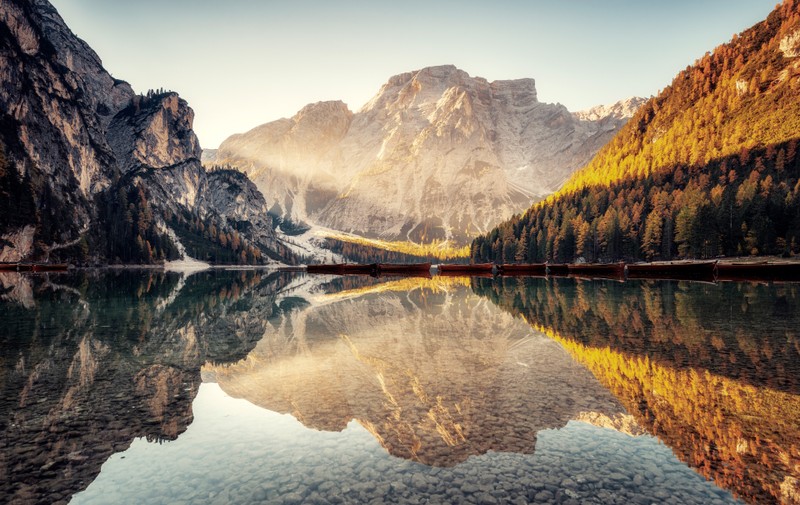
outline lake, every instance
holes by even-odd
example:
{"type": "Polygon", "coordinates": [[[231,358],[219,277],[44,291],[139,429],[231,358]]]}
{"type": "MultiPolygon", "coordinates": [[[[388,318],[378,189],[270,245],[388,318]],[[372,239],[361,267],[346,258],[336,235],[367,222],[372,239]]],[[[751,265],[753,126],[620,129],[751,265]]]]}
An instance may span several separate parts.
{"type": "Polygon", "coordinates": [[[584,280],[568,278],[388,278],[319,276],[261,270],[211,270],[190,275],[152,270],[105,270],[43,275],[0,273],[0,428],[0,503],[222,503],[413,503],[706,504],[800,502],[800,284],[584,280]]]}

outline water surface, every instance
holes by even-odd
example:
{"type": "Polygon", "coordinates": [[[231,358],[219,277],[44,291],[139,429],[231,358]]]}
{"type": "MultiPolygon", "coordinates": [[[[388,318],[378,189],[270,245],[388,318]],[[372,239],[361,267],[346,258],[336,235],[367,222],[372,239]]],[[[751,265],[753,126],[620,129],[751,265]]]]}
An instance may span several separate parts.
{"type": "Polygon", "coordinates": [[[800,285],[772,284],[583,281],[572,279],[400,279],[342,278],[256,271],[210,271],[189,276],[144,270],[40,276],[1,275],[0,448],[0,501],[15,503],[469,503],[768,503],[798,499],[798,459],[800,285]]]}

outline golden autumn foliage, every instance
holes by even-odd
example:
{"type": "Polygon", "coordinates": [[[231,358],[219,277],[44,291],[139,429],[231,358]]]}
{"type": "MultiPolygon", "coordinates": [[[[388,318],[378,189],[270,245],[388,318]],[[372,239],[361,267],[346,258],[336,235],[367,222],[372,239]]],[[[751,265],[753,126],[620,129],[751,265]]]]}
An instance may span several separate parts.
{"type": "Polygon", "coordinates": [[[787,0],[761,22],[708,53],[676,76],[672,83],[644,105],[588,165],[574,174],[559,191],[472,242],[470,254],[472,261],[519,262],[570,262],[580,257],[590,261],[643,260],[800,253],[800,157],[797,152],[800,130],[800,6],[797,0],[787,0]]]}
{"type": "Polygon", "coordinates": [[[663,440],[685,461],[705,476],[750,501],[782,501],[781,485],[788,478],[800,478],[800,427],[797,422],[800,417],[800,396],[753,386],[713,374],[709,370],[677,369],[661,366],[645,357],[628,356],[609,347],[597,348],[586,346],[542,328],[545,333],[562,344],[575,359],[585,365],[626,407],[647,430],[663,440]]]}
{"type": "Polygon", "coordinates": [[[327,301],[332,300],[347,299],[368,294],[372,294],[390,292],[408,292],[419,290],[425,294],[445,292],[460,287],[468,287],[470,283],[470,277],[450,277],[436,276],[429,279],[421,277],[408,277],[391,280],[384,282],[374,282],[364,286],[354,287],[340,291],[324,295],[323,299],[327,301]]]}
{"type": "Polygon", "coordinates": [[[800,137],[800,59],[795,46],[787,47],[800,29],[800,14],[796,0],[788,0],[772,12],[766,20],[734,37],[729,43],[720,46],[677,75],[671,84],[642,107],[611,142],[585,167],[568,180],[559,192],[549,198],[548,202],[587,186],[607,185],[626,178],[641,178],[663,169],[671,169],[678,165],[706,165],[712,160],[740,153],[744,149],[783,143],[800,137]]]}
{"type": "Polygon", "coordinates": [[[367,248],[393,252],[419,258],[446,260],[458,258],[465,258],[469,256],[469,246],[459,247],[448,241],[435,241],[428,243],[417,243],[409,241],[390,241],[366,238],[348,234],[332,232],[327,232],[326,238],[346,244],[350,244],[367,248]]]}

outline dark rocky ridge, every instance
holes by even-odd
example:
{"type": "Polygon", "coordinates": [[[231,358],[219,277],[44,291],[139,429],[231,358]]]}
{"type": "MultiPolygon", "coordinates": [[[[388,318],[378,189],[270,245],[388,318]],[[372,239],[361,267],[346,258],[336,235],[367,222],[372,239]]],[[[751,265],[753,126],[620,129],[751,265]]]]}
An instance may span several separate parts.
{"type": "Polygon", "coordinates": [[[266,203],[255,187],[228,173],[209,174],[200,165],[201,149],[192,128],[193,111],[175,92],[136,94],[127,83],[113,78],[103,67],[100,59],[90,47],[71,32],[47,0],[8,0],[0,4],[0,147],[4,155],[0,161],[0,194],[5,200],[0,217],[0,261],[41,260],[93,263],[122,262],[147,263],[179,258],[179,252],[166,227],[174,228],[180,238],[191,237],[194,248],[190,253],[203,254],[205,240],[217,250],[200,258],[213,261],[261,262],[268,258],[293,262],[294,256],[276,237],[271,220],[265,216],[266,203]],[[230,189],[221,195],[207,196],[206,192],[222,184],[230,189]],[[130,222],[123,224],[128,205],[133,205],[130,222]]]}

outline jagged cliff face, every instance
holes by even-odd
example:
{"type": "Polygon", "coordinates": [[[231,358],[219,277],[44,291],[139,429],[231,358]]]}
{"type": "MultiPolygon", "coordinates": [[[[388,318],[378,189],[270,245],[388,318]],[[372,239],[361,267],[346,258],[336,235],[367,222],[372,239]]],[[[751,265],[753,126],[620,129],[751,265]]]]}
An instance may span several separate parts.
{"type": "Polygon", "coordinates": [[[199,159],[201,154],[199,143],[192,129],[194,114],[185,101],[179,98],[176,94],[169,93],[164,96],[152,99],[140,96],[133,97],[124,109],[114,116],[110,124],[108,137],[122,170],[145,166],[153,168],[165,168],[183,161],[199,159]]]}
{"type": "MultiPolygon", "coordinates": [[[[72,35],[52,6],[43,1],[28,2],[9,0],[0,5],[0,136],[5,148],[5,154],[20,176],[31,179],[29,191],[40,208],[47,198],[50,208],[44,212],[64,216],[63,225],[36,238],[54,242],[72,239],[88,226],[92,217],[91,200],[94,194],[109,187],[114,173],[107,168],[114,165],[114,157],[105,137],[105,129],[114,113],[132,98],[133,92],[128,84],[114,79],[103,70],[98,56],[84,43],[72,35]]],[[[29,236],[38,225],[34,216],[26,216],[21,224],[30,225],[29,236]]],[[[28,247],[4,258],[12,260],[30,251],[33,243],[30,239],[28,247]]],[[[0,230],[4,235],[15,230],[0,230]]]]}
{"type": "Polygon", "coordinates": [[[4,207],[0,228],[0,261],[31,259],[61,259],[98,262],[115,261],[114,243],[141,240],[126,261],[147,262],[176,258],[165,231],[176,214],[183,221],[202,219],[218,233],[226,244],[235,229],[238,242],[252,254],[258,248],[258,256],[290,260],[288,252],[276,241],[271,220],[261,216],[266,203],[254,188],[241,181],[231,184],[221,196],[208,196],[204,193],[217,185],[200,165],[201,149],[192,128],[193,112],[186,102],[173,92],[136,95],[128,84],[110,77],[96,53],[72,33],[47,0],[8,0],[0,4],[0,146],[4,155],[0,169],[0,192],[2,197],[20,203],[4,207]],[[136,190],[144,195],[136,210],[149,217],[123,238],[113,235],[121,223],[109,222],[109,208],[120,205],[119,195],[136,190]],[[256,215],[259,223],[243,223],[256,215]],[[223,211],[236,209],[236,217],[223,211]],[[236,229],[230,225],[231,220],[240,224],[236,229]]]}
{"type": "Polygon", "coordinates": [[[55,184],[64,185],[74,181],[83,197],[109,186],[111,174],[106,170],[112,159],[104,133],[113,114],[130,101],[134,94],[129,84],[114,79],[103,69],[99,57],[82,41],[72,34],[49,3],[41,0],[26,2],[10,0],[0,5],[0,19],[4,26],[0,33],[3,42],[0,46],[0,98],[3,104],[3,139],[12,160],[31,162],[43,175],[53,178],[55,184]]]}
{"type": "Polygon", "coordinates": [[[450,66],[428,68],[392,77],[369,103],[354,115],[340,102],[326,102],[309,105],[294,117],[269,123],[225,140],[216,154],[214,163],[234,165],[247,172],[276,205],[272,210],[277,215],[374,237],[421,241],[450,238],[461,242],[488,228],[502,216],[509,216],[558,188],[568,174],[581,166],[616,132],[631,112],[621,106],[609,113],[585,117],[571,114],[563,105],[539,103],[533,79],[489,82],[450,66]]]}

